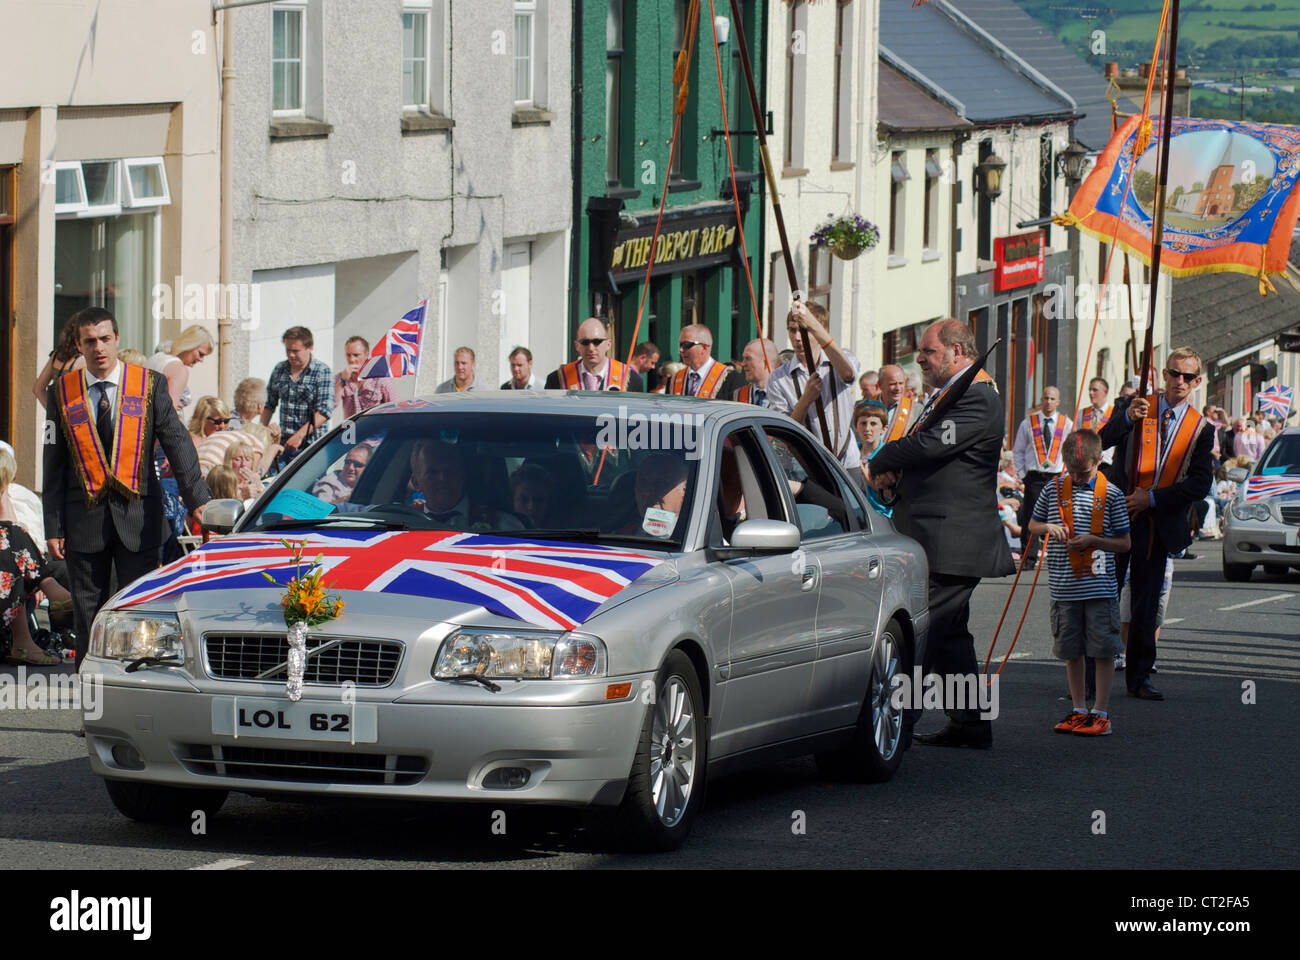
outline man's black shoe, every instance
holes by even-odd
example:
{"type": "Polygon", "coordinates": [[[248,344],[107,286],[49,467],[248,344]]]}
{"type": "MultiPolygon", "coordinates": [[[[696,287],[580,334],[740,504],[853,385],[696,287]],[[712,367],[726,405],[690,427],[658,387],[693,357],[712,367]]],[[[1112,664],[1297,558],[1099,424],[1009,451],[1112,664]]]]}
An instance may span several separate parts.
{"type": "Polygon", "coordinates": [[[913,742],[927,745],[949,747],[969,747],[979,749],[989,749],[992,745],[992,737],[991,722],[986,720],[974,721],[962,724],[950,720],[947,726],[941,731],[931,734],[913,734],[913,742]]]}
{"type": "Polygon", "coordinates": [[[1149,681],[1144,681],[1136,691],[1130,690],[1128,694],[1131,697],[1147,700],[1161,701],[1165,699],[1163,694],[1152,686],[1149,681]]]}

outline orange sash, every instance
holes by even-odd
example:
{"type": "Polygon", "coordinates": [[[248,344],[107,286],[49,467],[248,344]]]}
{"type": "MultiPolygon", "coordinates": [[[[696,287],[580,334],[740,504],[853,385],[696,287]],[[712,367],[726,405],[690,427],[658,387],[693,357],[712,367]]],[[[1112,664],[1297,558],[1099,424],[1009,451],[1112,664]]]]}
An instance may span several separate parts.
{"type": "MultiPolygon", "coordinates": [[[[1059,475],[1056,480],[1058,508],[1069,539],[1075,537],[1072,494],[1072,478],[1066,473],[1063,480],[1059,475]]],[[[1095,477],[1089,532],[1095,536],[1101,537],[1103,529],[1107,484],[1105,476],[1099,472],[1095,477]]],[[[1071,565],[1074,577],[1078,579],[1091,574],[1094,561],[1094,550],[1089,548],[1082,551],[1067,549],[1067,556],[1071,565]]]]}
{"type": "Polygon", "coordinates": [[[1094,425],[1094,409],[1090,406],[1083,411],[1080,416],[1079,429],[1090,429],[1095,431],[1099,431],[1101,427],[1105,426],[1108,422],[1113,413],[1113,403],[1104,409],[1097,418],[1094,425]]]}
{"type": "MultiPolygon", "coordinates": [[[[1133,434],[1134,455],[1131,459],[1134,477],[1134,489],[1157,489],[1170,486],[1178,481],[1202,423],[1203,417],[1189,406],[1169,443],[1161,445],[1159,415],[1145,418],[1133,434]]],[[[1150,402],[1153,411],[1158,411],[1160,394],[1152,394],[1150,402]]]]}
{"type": "Polygon", "coordinates": [[[747,404],[751,403],[751,397],[753,393],[753,388],[751,384],[746,384],[739,389],[736,398],[737,402],[747,404]]]}
{"type": "Polygon", "coordinates": [[[904,436],[906,428],[910,415],[914,398],[903,394],[896,407],[885,436],[885,442],[891,442],[904,436]]]}
{"type": "MultiPolygon", "coordinates": [[[[715,360],[708,376],[700,384],[696,396],[702,398],[712,398],[726,371],[727,366],[715,360]]],[[[671,386],[671,395],[685,395],[685,387],[689,368],[684,368],[674,376],[671,386]]]]}
{"type": "Polygon", "coordinates": [[[1031,430],[1036,453],[1038,457],[1038,465],[1046,469],[1054,464],[1059,453],[1064,431],[1065,417],[1061,414],[1057,414],[1057,425],[1052,438],[1050,451],[1045,447],[1042,427],[1043,421],[1041,412],[1030,417],[1031,430]]]}
{"type": "MultiPolygon", "coordinates": [[[[973,379],[972,384],[979,383],[986,383],[992,385],[996,391],[996,384],[993,378],[984,369],[980,369],[973,379]]],[[[909,436],[918,431],[928,419],[929,415],[924,413],[915,421],[907,432],[909,436]]],[[[933,409],[952,387],[951,382],[934,399],[929,406],[933,409]]]]}
{"type": "Polygon", "coordinates": [[[56,393],[69,450],[88,502],[95,504],[110,486],[115,486],[130,497],[139,497],[145,456],[145,442],[152,391],[151,380],[145,367],[123,363],[121,381],[115,393],[117,398],[112,464],[108,464],[96,427],[96,419],[82,370],[69,372],[58,379],[56,393]]]}
{"type": "MultiPolygon", "coordinates": [[[[626,384],[628,377],[628,365],[610,358],[609,367],[608,382],[603,389],[609,391],[626,391],[626,384]]],[[[573,390],[583,390],[581,376],[581,361],[577,360],[560,367],[560,377],[564,389],[573,390]]]]}

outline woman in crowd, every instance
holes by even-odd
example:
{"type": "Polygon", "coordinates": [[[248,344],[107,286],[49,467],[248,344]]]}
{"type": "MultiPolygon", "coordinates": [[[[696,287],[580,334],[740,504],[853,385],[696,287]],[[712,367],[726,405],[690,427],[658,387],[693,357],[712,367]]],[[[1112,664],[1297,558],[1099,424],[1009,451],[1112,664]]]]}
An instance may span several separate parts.
{"type": "Polygon", "coordinates": [[[202,325],[193,325],[184,329],[173,341],[159,345],[159,350],[148,359],[147,366],[166,377],[174,406],[179,413],[190,403],[191,397],[188,387],[189,369],[213,352],[214,344],[211,334],[202,325]]]}
{"type": "Polygon", "coordinates": [[[84,360],[80,352],[78,342],[78,329],[73,323],[67,322],[62,329],[57,342],[33,387],[33,392],[43,408],[45,404],[49,385],[55,378],[73,370],[84,368],[84,360]]]}
{"type": "Polygon", "coordinates": [[[254,445],[247,443],[234,443],[225,451],[224,462],[220,465],[231,472],[236,481],[238,499],[247,500],[256,498],[262,491],[262,481],[257,469],[259,451],[254,445]]]}
{"type": "Polygon", "coordinates": [[[16,461],[8,450],[0,448],[0,630],[10,635],[10,649],[5,662],[15,665],[50,666],[61,663],[60,658],[44,651],[33,640],[28,623],[28,602],[38,590],[43,590],[51,602],[51,616],[71,612],[71,595],[50,574],[41,551],[28,533],[4,507],[7,491],[17,471],[16,461]]]}
{"type": "Polygon", "coordinates": [[[215,433],[225,430],[231,418],[228,408],[219,398],[212,396],[203,396],[197,402],[188,429],[197,451],[204,439],[215,433]]]}

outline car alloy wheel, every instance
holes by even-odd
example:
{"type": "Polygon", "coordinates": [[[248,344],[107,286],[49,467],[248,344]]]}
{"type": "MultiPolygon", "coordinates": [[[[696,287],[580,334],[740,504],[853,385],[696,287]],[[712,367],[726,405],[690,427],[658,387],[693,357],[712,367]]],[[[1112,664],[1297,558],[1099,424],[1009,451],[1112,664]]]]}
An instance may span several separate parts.
{"type": "Polygon", "coordinates": [[[860,783],[876,783],[891,780],[901,763],[904,713],[903,706],[893,704],[895,678],[909,672],[910,654],[904,633],[896,620],[891,619],[881,632],[871,654],[863,704],[850,740],[842,747],[816,754],[817,767],[828,777],[860,783]]]}
{"type": "Polygon", "coordinates": [[[696,708],[686,684],[678,677],[672,675],[659,691],[654,710],[651,745],[651,793],[659,819],[667,827],[674,827],[681,819],[690,801],[695,782],[696,764],[696,708]]]}
{"type": "Polygon", "coordinates": [[[899,670],[898,643],[892,632],[887,628],[879,639],[874,655],[874,668],[871,675],[873,686],[871,693],[871,725],[877,753],[882,760],[889,761],[898,750],[902,732],[903,709],[893,703],[893,681],[899,670]]]}

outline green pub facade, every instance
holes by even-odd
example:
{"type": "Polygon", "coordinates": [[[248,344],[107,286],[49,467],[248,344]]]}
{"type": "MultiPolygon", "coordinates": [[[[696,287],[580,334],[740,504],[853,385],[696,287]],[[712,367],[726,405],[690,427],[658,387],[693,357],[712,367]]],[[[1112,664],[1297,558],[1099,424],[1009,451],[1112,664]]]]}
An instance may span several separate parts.
{"type": "MultiPolygon", "coordinates": [[[[658,204],[666,178],[668,194],[638,340],[656,342],[663,361],[677,359],[678,334],[684,325],[703,322],[714,333],[714,356],[724,361],[739,357],[745,344],[757,335],[742,263],[742,250],[747,249],[759,309],[763,309],[761,177],[754,121],[748,99],[728,0],[716,0],[722,72],[742,216],[738,226],[729,173],[714,37],[707,0],[701,2],[687,101],[675,159],[669,166],[676,91],[671,79],[684,38],[688,0],[575,0],[574,67],[581,86],[574,96],[575,221],[570,312],[571,331],[588,316],[601,316],[614,332],[614,355],[624,360],[630,349],[654,234],[658,204]]],[[[744,31],[756,71],[762,70],[765,4],[743,0],[744,31]]],[[[763,97],[762,73],[754,78],[763,97]]]]}

